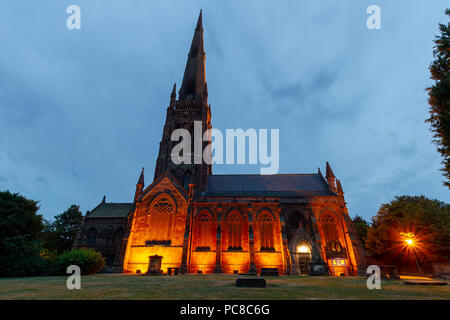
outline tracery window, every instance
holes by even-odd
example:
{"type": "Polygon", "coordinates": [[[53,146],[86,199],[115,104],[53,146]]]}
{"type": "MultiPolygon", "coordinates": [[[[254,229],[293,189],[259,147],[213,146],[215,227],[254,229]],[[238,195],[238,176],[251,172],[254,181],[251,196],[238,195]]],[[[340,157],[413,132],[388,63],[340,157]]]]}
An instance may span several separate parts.
{"type": "Polygon", "coordinates": [[[274,250],[274,246],[273,225],[273,220],[270,214],[266,213],[262,214],[258,217],[258,223],[260,239],[260,249],[263,250],[274,250]]]}
{"type": "Polygon", "coordinates": [[[323,228],[325,236],[326,242],[326,249],[327,251],[336,252],[342,252],[343,249],[341,244],[339,240],[339,235],[337,227],[338,227],[338,222],[334,217],[330,215],[325,215],[322,219],[323,228]]]}
{"type": "Polygon", "coordinates": [[[188,171],[184,174],[183,181],[183,186],[185,190],[189,190],[189,185],[191,182],[191,173],[192,172],[188,171]]]}
{"type": "Polygon", "coordinates": [[[121,227],[115,230],[112,237],[112,241],[114,244],[118,244],[122,242],[121,241],[124,235],[124,229],[121,227]]]}
{"type": "Polygon", "coordinates": [[[211,247],[211,243],[215,240],[212,237],[212,219],[209,213],[206,212],[198,214],[200,215],[197,218],[197,233],[196,231],[197,240],[196,251],[209,251],[211,247]]]}
{"type": "Polygon", "coordinates": [[[229,214],[227,218],[228,238],[228,250],[242,250],[242,246],[241,239],[242,235],[241,231],[242,227],[242,220],[241,216],[238,212],[234,212],[230,214],[229,214]]]}
{"type": "Polygon", "coordinates": [[[170,244],[173,226],[175,210],[171,201],[167,197],[163,197],[157,201],[157,203],[152,206],[149,213],[150,217],[149,230],[149,234],[150,244],[154,243],[155,244],[161,243],[166,244],[170,244]]]}
{"type": "Polygon", "coordinates": [[[95,245],[97,237],[97,231],[95,227],[93,227],[89,229],[87,234],[86,243],[88,245],[95,245]]]}

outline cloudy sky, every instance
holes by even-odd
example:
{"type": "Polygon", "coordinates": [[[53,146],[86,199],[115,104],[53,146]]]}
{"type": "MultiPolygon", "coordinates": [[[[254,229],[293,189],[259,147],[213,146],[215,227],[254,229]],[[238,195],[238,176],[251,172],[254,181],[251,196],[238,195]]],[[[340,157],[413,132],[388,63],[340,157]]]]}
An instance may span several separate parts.
{"type": "MultiPolygon", "coordinates": [[[[328,161],[342,182],[351,216],[358,214],[368,218],[375,214],[381,204],[392,200],[395,195],[422,195],[450,202],[449,190],[442,185],[440,158],[425,120],[427,116],[427,96],[425,88],[430,85],[428,67],[432,59],[433,38],[438,32],[438,23],[447,21],[443,12],[448,1],[388,1],[238,0],[216,1],[82,0],[1,0],[0,5],[0,190],[8,189],[40,201],[40,211],[47,219],[78,203],[84,212],[97,206],[104,194],[110,202],[131,202],[141,167],[146,167],[146,185],[151,182],[170,93],[174,82],[180,84],[199,9],[203,7],[203,14],[207,75],[213,126],[222,130],[229,128],[280,128],[280,173],[314,173],[328,161]],[[381,6],[382,30],[368,30],[366,9],[371,3],[381,6]],[[68,30],[66,8],[73,3],[81,7],[81,30],[68,30]]],[[[214,173],[259,173],[258,165],[221,165],[214,168],[214,173]]]]}

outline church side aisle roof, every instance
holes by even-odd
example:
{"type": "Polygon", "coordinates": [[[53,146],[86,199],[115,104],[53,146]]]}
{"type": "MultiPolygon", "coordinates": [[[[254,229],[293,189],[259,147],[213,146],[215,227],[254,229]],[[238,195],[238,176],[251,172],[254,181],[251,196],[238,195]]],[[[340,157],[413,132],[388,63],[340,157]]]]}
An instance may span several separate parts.
{"type": "Polygon", "coordinates": [[[86,216],[89,218],[126,218],[130,211],[133,206],[133,203],[101,203],[86,216]]]}
{"type": "Polygon", "coordinates": [[[293,196],[312,195],[337,196],[329,190],[328,186],[323,178],[320,174],[284,174],[268,175],[246,174],[240,175],[214,175],[208,176],[206,196],[213,196],[229,195],[238,196],[247,196],[252,194],[266,196],[272,195],[277,196],[293,196]]]}

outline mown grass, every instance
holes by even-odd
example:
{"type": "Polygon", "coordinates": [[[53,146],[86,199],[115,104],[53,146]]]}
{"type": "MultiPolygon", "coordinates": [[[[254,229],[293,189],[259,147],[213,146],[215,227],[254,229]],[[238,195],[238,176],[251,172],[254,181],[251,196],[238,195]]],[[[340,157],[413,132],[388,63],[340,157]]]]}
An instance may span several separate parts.
{"type": "Polygon", "coordinates": [[[115,299],[148,299],[169,300],[173,299],[190,300],[219,299],[247,299],[251,300],[266,299],[398,299],[450,299],[450,286],[410,286],[403,284],[403,280],[387,281],[382,281],[381,290],[367,290],[365,278],[351,277],[342,278],[336,277],[314,277],[292,276],[266,277],[267,288],[235,288],[235,275],[193,275],[171,276],[117,275],[104,275],[82,276],[81,283],[81,290],[68,290],[66,286],[67,277],[40,277],[18,278],[0,278],[0,299],[115,299]]]}

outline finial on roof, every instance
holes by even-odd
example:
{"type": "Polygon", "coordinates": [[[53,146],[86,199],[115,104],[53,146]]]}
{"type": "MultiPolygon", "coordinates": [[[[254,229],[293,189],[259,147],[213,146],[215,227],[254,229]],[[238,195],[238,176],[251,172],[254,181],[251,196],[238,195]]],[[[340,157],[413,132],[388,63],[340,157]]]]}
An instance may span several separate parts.
{"type": "Polygon", "coordinates": [[[337,192],[339,195],[343,195],[344,193],[339,179],[336,179],[337,187],[337,192]]]}
{"type": "Polygon", "coordinates": [[[106,196],[104,195],[101,203],[103,204],[106,203],[106,196]]]}
{"type": "Polygon", "coordinates": [[[143,167],[137,184],[138,185],[144,186],[144,167],[143,167]]]}
{"type": "Polygon", "coordinates": [[[335,176],[331,168],[331,167],[327,161],[326,164],[326,175],[327,179],[330,178],[335,178],[335,176]]]}
{"type": "Polygon", "coordinates": [[[326,162],[326,179],[329,186],[329,188],[332,192],[337,193],[336,184],[336,178],[328,162],[326,162]]]}

